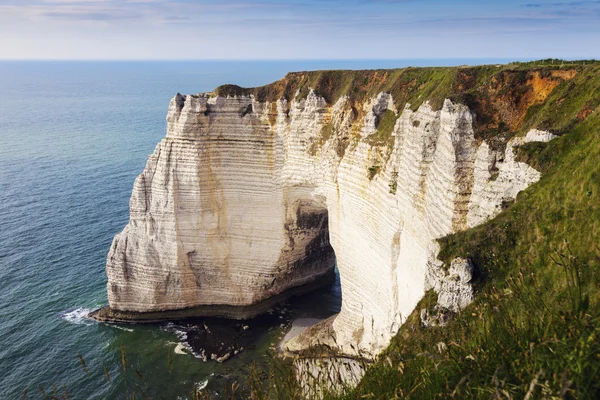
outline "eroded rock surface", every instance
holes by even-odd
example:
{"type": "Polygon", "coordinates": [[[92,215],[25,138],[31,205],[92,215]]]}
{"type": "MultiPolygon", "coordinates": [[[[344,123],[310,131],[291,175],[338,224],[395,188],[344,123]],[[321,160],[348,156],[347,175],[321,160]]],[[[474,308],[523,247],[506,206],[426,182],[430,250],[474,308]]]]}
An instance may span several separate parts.
{"type": "Polygon", "coordinates": [[[334,255],[329,242],[327,209],[322,198],[313,195],[314,184],[289,184],[284,177],[284,143],[281,137],[273,133],[263,106],[248,98],[230,99],[178,95],[170,102],[167,135],[149,158],[144,172],[136,179],[130,203],[130,221],[123,231],[115,237],[107,261],[109,307],[116,310],[146,312],[215,305],[248,306],[277,295],[290,288],[316,281],[334,268],[334,255]]]}
{"type": "Polygon", "coordinates": [[[452,261],[447,273],[443,269],[441,263],[435,264],[430,264],[430,268],[437,268],[437,271],[430,271],[430,277],[435,276],[432,280],[432,289],[436,291],[438,295],[437,303],[430,309],[421,309],[420,313],[421,323],[425,326],[444,326],[454,314],[468,306],[474,299],[474,290],[472,284],[474,273],[474,267],[472,263],[469,259],[457,258],[452,261]]]}
{"type": "Polygon", "coordinates": [[[473,276],[474,267],[470,260],[461,258],[453,259],[447,275],[442,281],[438,293],[438,305],[444,308],[455,312],[468,306],[473,300],[473,289],[471,283],[473,276]]]}
{"type": "MultiPolygon", "coordinates": [[[[334,248],[342,285],[342,309],[338,316],[321,324],[328,334],[316,335],[345,354],[375,355],[385,347],[428,288],[436,288],[451,308],[466,306],[472,295],[465,268],[451,267],[450,281],[437,257],[439,250],[436,239],[487,220],[501,211],[503,201],[513,200],[517,193],[539,179],[538,171],[514,160],[513,147],[530,139],[512,139],[503,155],[492,151],[486,142],[475,141],[472,112],[465,106],[447,100],[438,112],[426,102],[417,110],[395,110],[391,95],[383,93],[366,102],[361,113],[354,112],[345,96],[329,108],[324,99],[311,92],[305,99],[264,104],[251,96],[215,97],[208,95],[174,97],[169,108],[167,136],[157,147],[133,187],[130,224],[114,239],[107,261],[109,303],[113,309],[142,312],[214,305],[248,306],[284,292],[290,288],[321,279],[334,265],[334,248]],[[389,146],[373,140],[378,133],[377,123],[385,111],[398,115],[389,146]]],[[[289,341],[287,350],[298,350],[310,344],[315,327],[289,341]]],[[[551,136],[537,131],[526,137],[541,141],[551,136]]]]}

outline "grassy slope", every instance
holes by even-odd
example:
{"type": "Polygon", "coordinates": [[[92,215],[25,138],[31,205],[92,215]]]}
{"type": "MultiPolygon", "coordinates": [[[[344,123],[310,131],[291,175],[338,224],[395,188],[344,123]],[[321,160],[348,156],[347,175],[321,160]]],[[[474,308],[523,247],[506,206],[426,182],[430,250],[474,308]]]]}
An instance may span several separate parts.
{"type": "MultiPolygon", "coordinates": [[[[435,304],[435,294],[429,292],[378,362],[372,366],[359,386],[339,398],[500,398],[535,398],[552,396],[572,398],[600,398],[600,171],[600,64],[596,62],[578,62],[560,67],[559,60],[494,66],[363,71],[325,71],[289,74],[285,79],[261,88],[247,89],[226,86],[215,91],[220,94],[254,94],[260,100],[291,99],[296,92],[303,98],[311,87],[331,104],[346,94],[357,116],[361,116],[360,103],[382,91],[391,93],[399,111],[409,102],[414,110],[426,99],[438,110],[445,97],[466,104],[476,113],[476,136],[488,140],[492,145],[503,146],[508,138],[534,128],[550,130],[563,136],[548,144],[529,144],[519,150],[518,157],[545,173],[541,181],[520,194],[517,201],[495,219],[481,226],[440,239],[441,257],[447,261],[457,256],[470,257],[478,268],[476,301],[443,328],[421,328],[418,315],[419,309],[435,304]]],[[[373,146],[384,140],[373,136],[373,146]]]]}
{"type": "Polygon", "coordinates": [[[418,310],[433,302],[433,296],[429,294],[401,330],[380,362],[371,369],[357,390],[343,398],[355,398],[371,394],[376,398],[393,398],[395,393],[401,397],[426,398],[457,396],[488,398],[492,396],[522,398],[529,390],[531,383],[537,380],[534,391],[535,396],[565,394],[575,398],[600,398],[600,306],[599,302],[600,262],[600,116],[597,110],[594,116],[554,143],[549,144],[545,151],[554,154],[550,161],[558,164],[548,172],[539,183],[522,193],[516,203],[497,218],[482,226],[443,239],[443,256],[448,259],[458,255],[469,255],[481,270],[478,299],[445,327],[424,329],[419,326],[418,310]]]}
{"type": "Polygon", "coordinates": [[[435,295],[428,294],[394,340],[381,360],[370,369],[359,387],[341,398],[434,398],[438,397],[521,398],[530,393],[531,398],[552,396],[572,398],[600,398],[600,172],[600,69],[594,67],[581,72],[573,81],[556,87],[545,104],[528,113],[522,129],[538,126],[566,134],[548,144],[529,145],[518,154],[544,172],[542,180],[520,194],[516,202],[495,219],[481,226],[443,238],[441,257],[447,261],[456,256],[469,256],[481,271],[477,283],[478,294],[475,302],[443,328],[421,328],[417,311],[434,303],[435,295]]]}
{"type": "MultiPolygon", "coordinates": [[[[414,110],[428,100],[434,109],[440,109],[446,98],[466,104],[477,113],[477,134],[483,137],[490,137],[508,130],[516,130],[522,126],[524,114],[533,106],[530,116],[536,114],[545,103],[544,84],[555,82],[561,90],[569,90],[570,79],[564,79],[554,74],[571,71],[586,73],[599,66],[600,62],[590,61],[564,64],[558,60],[543,60],[529,63],[515,63],[504,65],[490,65],[471,67],[437,67],[378,70],[338,70],[289,73],[285,78],[265,86],[254,88],[244,88],[234,85],[224,85],[215,89],[214,93],[221,96],[236,95],[254,95],[260,101],[304,99],[312,88],[331,105],[343,96],[348,96],[350,105],[360,119],[364,111],[362,107],[366,100],[384,92],[392,94],[396,108],[401,111],[408,102],[414,110]]],[[[582,82],[571,85],[581,87],[582,82]]]]}

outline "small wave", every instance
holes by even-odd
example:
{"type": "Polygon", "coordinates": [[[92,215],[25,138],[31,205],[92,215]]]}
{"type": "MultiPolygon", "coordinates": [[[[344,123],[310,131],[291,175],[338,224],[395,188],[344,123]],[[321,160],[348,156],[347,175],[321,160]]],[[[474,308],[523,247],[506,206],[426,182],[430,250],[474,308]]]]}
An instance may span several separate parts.
{"type": "Polygon", "coordinates": [[[166,326],[163,327],[163,330],[167,332],[173,333],[177,337],[179,341],[184,342],[187,340],[187,332],[180,327],[169,322],[166,326]]]}
{"type": "Polygon", "coordinates": [[[132,332],[135,330],[131,328],[127,328],[122,326],[110,324],[106,324],[109,326],[113,328],[115,328],[124,331],[128,332],[132,332]]]}
{"type": "Polygon", "coordinates": [[[166,344],[168,346],[174,346],[174,354],[185,355],[192,352],[189,350],[192,348],[186,343],[188,342],[177,342],[167,341],[166,344]]]}
{"type": "Polygon", "coordinates": [[[205,389],[208,385],[208,377],[207,379],[201,382],[197,383],[197,391],[200,391],[205,389]]]}
{"type": "Polygon", "coordinates": [[[60,318],[69,322],[80,325],[91,325],[95,323],[90,319],[88,317],[89,313],[93,310],[87,308],[79,307],[77,308],[65,311],[59,314],[60,318]]]}
{"type": "Polygon", "coordinates": [[[176,348],[175,346],[174,352],[177,354],[183,355],[187,354],[186,347],[183,343],[177,343],[176,348]]]}
{"type": "Polygon", "coordinates": [[[203,381],[196,383],[196,391],[199,392],[203,390],[208,386],[209,380],[210,377],[214,376],[214,374],[213,372],[210,376],[203,381]]]}
{"type": "MultiPolygon", "coordinates": [[[[206,356],[203,350],[200,352],[195,351],[193,347],[189,344],[188,339],[188,333],[179,326],[169,323],[162,328],[168,332],[172,333],[176,336],[179,341],[174,350],[176,354],[184,355],[186,354],[190,354],[199,359],[206,361],[206,356]]],[[[171,341],[166,343],[172,343],[171,341]]]]}
{"type": "Polygon", "coordinates": [[[176,327],[171,327],[171,328],[167,330],[167,331],[172,333],[176,335],[177,338],[181,341],[186,341],[188,336],[187,332],[183,330],[175,328],[176,327]]]}
{"type": "Polygon", "coordinates": [[[175,350],[174,350],[176,354],[180,354],[184,355],[188,353],[192,355],[196,358],[205,360],[205,356],[204,351],[200,352],[196,352],[192,347],[187,341],[183,340],[176,346],[175,350]],[[180,352],[177,351],[180,350],[180,352]]]}

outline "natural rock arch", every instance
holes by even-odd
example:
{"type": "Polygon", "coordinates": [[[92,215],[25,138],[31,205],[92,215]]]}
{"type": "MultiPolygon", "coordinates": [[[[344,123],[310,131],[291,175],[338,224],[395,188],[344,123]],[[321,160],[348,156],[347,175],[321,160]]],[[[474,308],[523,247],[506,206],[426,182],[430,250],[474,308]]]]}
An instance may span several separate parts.
{"type": "MultiPolygon", "coordinates": [[[[322,334],[312,338],[319,341],[335,336],[335,345],[344,352],[373,355],[383,349],[428,288],[439,286],[446,276],[437,258],[438,248],[435,239],[480,222],[498,213],[501,203],[540,178],[538,172],[514,159],[510,142],[505,155],[474,139],[472,112],[465,106],[446,101],[438,112],[425,103],[416,111],[395,109],[390,94],[382,93],[364,104],[364,119],[356,120],[344,97],[331,107],[312,91],[305,100],[270,103],[257,101],[253,96],[213,97],[209,94],[174,97],[169,108],[167,134],[150,157],[144,171],[136,180],[130,202],[131,221],[114,240],[107,261],[109,303],[111,308],[98,314],[98,318],[155,319],[178,315],[222,315],[242,318],[260,312],[296,289],[320,283],[331,274],[336,256],[343,290],[341,314],[319,326],[322,334]],[[390,141],[373,141],[381,115],[392,112],[397,118],[390,141]],[[501,171],[494,180],[491,171],[501,171]]],[[[299,337],[289,349],[310,345],[310,338],[299,337]]]]}

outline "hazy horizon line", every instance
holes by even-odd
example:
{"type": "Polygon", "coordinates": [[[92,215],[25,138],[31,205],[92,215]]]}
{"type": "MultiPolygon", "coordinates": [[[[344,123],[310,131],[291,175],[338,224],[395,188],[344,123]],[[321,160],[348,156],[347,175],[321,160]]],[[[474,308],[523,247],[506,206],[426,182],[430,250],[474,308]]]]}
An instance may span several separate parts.
{"type": "Polygon", "coordinates": [[[0,58],[0,62],[298,62],[341,61],[417,61],[424,60],[433,61],[456,60],[496,60],[501,61],[524,62],[540,61],[550,59],[568,61],[600,61],[600,58],[578,57],[537,57],[533,58],[521,57],[417,57],[413,58],[238,58],[174,58],[170,59],[148,58],[108,58],[88,59],[84,58],[80,59],[76,58],[68,59],[22,58],[0,58]]]}
{"type": "MultiPolygon", "coordinates": [[[[327,58],[0,58],[0,61],[78,61],[214,61],[296,61],[301,61],[306,60],[310,61],[347,60],[353,61],[370,60],[400,60],[423,59],[514,59],[525,59],[529,60],[536,59],[561,59],[561,56],[536,57],[532,58],[528,57],[514,56],[516,57],[400,57],[394,58],[390,57],[374,58],[343,58],[339,57],[327,58]]],[[[569,59],[576,59],[572,57],[566,57],[569,59]]]]}

